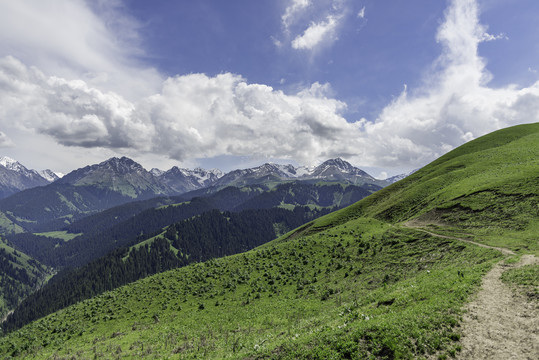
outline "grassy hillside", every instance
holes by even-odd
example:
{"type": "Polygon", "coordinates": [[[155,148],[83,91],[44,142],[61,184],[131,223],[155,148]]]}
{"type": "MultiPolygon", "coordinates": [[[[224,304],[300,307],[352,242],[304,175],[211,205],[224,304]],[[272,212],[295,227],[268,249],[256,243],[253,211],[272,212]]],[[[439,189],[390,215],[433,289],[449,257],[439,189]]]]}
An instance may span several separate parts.
{"type": "Polygon", "coordinates": [[[316,221],[303,229],[308,233],[362,216],[369,216],[392,223],[407,223],[414,226],[429,226],[443,232],[466,237],[491,245],[507,247],[516,251],[529,251],[537,253],[539,249],[537,238],[539,231],[539,131],[539,122],[500,130],[468,143],[450,152],[406,178],[377,192],[360,202],[316,221]]]}
{"type": "Polygon", "coordinates": [[[321,218],[263,246],[243,254],[217,259],[156,275],[85,301],[34,322],[0,339],[0,356],[23,358],[247,358],[254,359],[402,358],[451,357],[459,351],[461,309],[479,285],[482,275],[503,256],[499,251],[429,234],[415,227],[426,228],[433,232],[511,248],[519,252],[537,252],[538,195],[539,123],[499,131],[469,143],[444,156],[406,179],[380,191],[349,207],[321,218]]]}

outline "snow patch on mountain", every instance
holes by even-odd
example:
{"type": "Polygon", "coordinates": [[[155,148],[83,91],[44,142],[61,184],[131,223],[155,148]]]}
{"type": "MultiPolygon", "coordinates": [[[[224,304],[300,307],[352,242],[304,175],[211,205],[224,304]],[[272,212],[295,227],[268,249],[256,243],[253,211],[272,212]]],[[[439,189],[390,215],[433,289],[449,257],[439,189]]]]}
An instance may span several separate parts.
{"type": "Polygon", "coordinates": [[[48,169],[38,172],[41,177],[50,182],[53,182],[62,177],[58,175],[58,174],[48,169]]]}
{"type": "Polygon", "coordinates": [[[153,176],[158,177],[164,174],[166,172],[157,168],[152,168],[150,171],[150,172],[153,176]]]}
{"type": "Polygon", "coordinates": [[[17,161],[9,157],[5,156],[4,156],[0,158],[0,165],[1,165],[7,169],[21,173],[22,172],[28,172],[28,169],[21,164],[17,161]]]}

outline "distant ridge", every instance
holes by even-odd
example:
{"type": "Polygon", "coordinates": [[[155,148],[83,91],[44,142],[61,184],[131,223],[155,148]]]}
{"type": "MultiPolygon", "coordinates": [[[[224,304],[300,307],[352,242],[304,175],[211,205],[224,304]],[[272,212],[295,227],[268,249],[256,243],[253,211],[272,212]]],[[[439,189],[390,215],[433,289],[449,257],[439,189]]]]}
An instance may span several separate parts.
{"type": "Polygon", "coordinates": [[[239,185],[248,185],[264,181],[276,181],[297,180],[306,181],[311,180],[334,181],[345,182],[358,185],[365,184],[375,184],[381,186],[387,186],[389,182],[376,179],[364,171],[339,158],[328,160],[315,167],[309,168],[304,166],[298,167],[291,165],[283,165],[271,163],[267,163],[257,167],[246,169],[232,171],[226,174],[215,182],[214,186],[239,185]]]}
{"type": "Polygon", "coordinates": [[[114,157],[97,164],[86,166],[72,171],[66,175],[47,169],[42,171],[30,170],[17,161],[8,157],[0,157],[0,199],[30,188],[47,185],[53,182],[78,186],[96,186],[102,189],[108,189],[135,199],[163,195],[168,196],[181,194],[210,187],[218,189],[228,186],[240,186],[271,182],[277,182],[297,180],[302,181],[328,181],[345,182],[356,185],[373,184],[384,187],[410,174],[397,175],[386,180],[377,179],[346,161],[340,158],[330,159],[315,167],[298,166],[267,163],[252,168],[238,169],[225,173],[217,169],[206,170],[199,167],[194,169],[188,169],[175,166],[168,170],[153,168],[149,171],[133,160],[125,156],[120,158],[114,157]]]}
{"type": "Polygon", "coordinates": [[[18,188],[14,187],[8,188],[4,199],[0,199],[0,216],[6,219],[0,225],[0,230],[9,233],[23,231],[37,232],[68,225],[76,220],[94,213],[137,200],[183,195],[188,199],[197,196],[205,196],[230,186],[237,187],[260,185],[262,189],[268,190],[282,183],[298,181],[312,183],[327,182],[361,186],[366,185],[371,193],[389,184],[385,181],[379,180],[341,159],[331,159],[314,168],[296,167],[291,165],[265,164],[251,169],[235,170],[225,174],[218,170],[207,170],[199,168],[192,170],[174,167],[166,171],[155,169],[148,171],[140,164],[127,157],[114,157],[98,164],[90,165],[73,171],[58,179],[52,171],[45,173],[50,180],[55,179],[52,183],[33,170],[28,170],[18,163],[6,159],[4,162],[19,172],[5,168],[4,173],[20,176],[21,171],[25,171],[39,181],[18,188]]]}

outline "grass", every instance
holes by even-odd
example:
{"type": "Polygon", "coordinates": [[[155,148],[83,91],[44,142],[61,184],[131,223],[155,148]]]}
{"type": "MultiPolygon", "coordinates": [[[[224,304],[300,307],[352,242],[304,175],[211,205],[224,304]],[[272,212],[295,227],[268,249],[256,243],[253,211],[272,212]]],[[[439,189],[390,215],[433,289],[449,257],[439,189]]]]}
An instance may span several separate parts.
{"type": "Polygon", "coordinates": [[[461,306],[480,283],[481,276],[500,256],[498,252],[436,238],[408,229],[400,229],[374,219],[358,219],[326,231],[291,242],[281,242],[243,254],[215,260],[157,275],[81,303],[37,321],[18,331],[0,339],[0,353],[32,358],[110,356],[121,349],[121,356],[136,358],[144,355],[156,358],[174,357],[180,354],[182,358],[243,358],[247,357],[324,358],[346,354],[358,358],[388,354],[400,358],[414,358],[452,349],[458,336],[458,324],[461,306]]]}
{"type": "Polygon", "coordinates": [[[5,213],[1,212],[0,213],[0,230],[1,228],[3,233],[20,233],[24,232],[23,228],[18,225],[12,221],[7,217],[5,213]]]}
{"type": "Polygon", "coordinates": [[[521,293],[531,301],[538,303],[539,301],[539,265],[526,265],[521,267],[508,270],[502,273],[502,281],[512,286],[514,290],[521,293]]]}
{"type": "Polygon", "coordinates": [[[502,280],[517,285],[530,286],[539,287],[539,265],[526,265],[519,268],[513,269],[508,270],[504,272],[502,276],[502,280]]]}
{"type": "Polygon", "coordinates": [[[502,273],[502,281],[513,286],[517,290],[536,302],[539,302],[539,265],[526,265],[521,267],[508,270],[502,273]]]}
{"type": "Polygon", "coordinates": [[[73,239],[78,236],[82,235],[82,233],[76,234],[69,233],[66,231],[51,231],[53,232],[35,233],[35,235],[43,236],[51,238],[55,238],[63,240],[67,242],[68,241],[73,239]]]}
{"type": "Polygon", "coordinates": [[[539,254],[539,244],[536,239],[539,228],[539,178],[537,172],[539,165],[539,122],[501,130],[466,144],[445,155],[406,178],[379,191],[351,206],[321,218],[306,227],[306,231],[299,234],[307,234],[362,216],[370,216],[393,223],[405,222],[414,219],[427,223],[432,222],[470,234],[479,242],[494,246],[505,246],[516,251],[539,254]]]}

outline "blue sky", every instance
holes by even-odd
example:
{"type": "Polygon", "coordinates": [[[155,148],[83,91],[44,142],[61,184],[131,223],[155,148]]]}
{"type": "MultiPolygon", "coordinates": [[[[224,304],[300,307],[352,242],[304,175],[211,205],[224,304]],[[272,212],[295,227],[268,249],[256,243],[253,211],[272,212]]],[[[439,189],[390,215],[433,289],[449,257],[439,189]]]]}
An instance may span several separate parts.
{"type": "Polygon", "coordinates": [[[197,166],[227,170],[258,165],[266,161],[310,165],[339,156],[377,176],[393,175],[420,167],[453,148],[493,130],[520,123],[539,121],[539,1],[531,0],[409,0],[244,0],[152,1],[0,0],[0,153],[17,159],[28,167],[65,172],[115,156],[128,156],[148,167],[197,166]]]}

